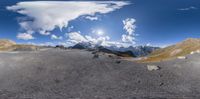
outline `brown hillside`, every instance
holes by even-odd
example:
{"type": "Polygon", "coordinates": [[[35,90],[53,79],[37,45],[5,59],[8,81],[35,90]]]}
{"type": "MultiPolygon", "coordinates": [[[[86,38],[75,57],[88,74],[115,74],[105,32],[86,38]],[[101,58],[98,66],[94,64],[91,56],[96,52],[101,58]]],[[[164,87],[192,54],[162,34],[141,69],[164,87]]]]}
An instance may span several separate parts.
{"type": "Polygon", "coordinates": [[[188,38],[190,39],[187,39],[184,41],[168,47],[154,51],[150,56],[145,59],[144,59],[139,62],[156,62],[160,61],[167,60],[175,58],[179,56],[184,56],[191,53],[193,51],[195,51],[200,50],[200,39],[188,38]]]}
{"type": "Polygon", "coordinates": [[[0,51],[3,51],[10,50],[10,48],[14,45],[16,45],[16,43],[10,40],[5,39],[1,39],[0,42],[0,51]]]}
{"type": "Polygon", "coordinates": [[[29,51],[36,50],[39,48],[37,46],[31,45],[17,44],[13,41],[4,39],[1,39],[0,42],[0,51],[29,51]]]}

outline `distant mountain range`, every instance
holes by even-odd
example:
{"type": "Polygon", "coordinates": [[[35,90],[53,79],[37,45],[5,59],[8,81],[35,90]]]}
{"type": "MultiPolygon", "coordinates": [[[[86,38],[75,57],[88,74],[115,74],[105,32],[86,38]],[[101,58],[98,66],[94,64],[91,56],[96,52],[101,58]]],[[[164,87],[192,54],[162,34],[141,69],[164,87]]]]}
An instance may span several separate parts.
{"type": "Polygon", "coordinates": [[[119,56],[128,57],[139,57],[148,55],[152,52],[158,49],[159,49],[159,47],[143,46],[137,46],[135,47],[131,46],[126,48],[124,47],[119,47],[113,46],[107,47],[103,46],[93,45],[89,43],[79,43],[69,48],[76,49],[81,49],[96,50],[100,52],[111,53],[119,56]]]}
{"type": "MultiPolygon", "coordinates": [[[[165,60],[172,59],[176,58],[180,56],[185,56],[189,54],[200,53],[200,39],[191,38],[184,40],[184,41],[167,47],[163,48],[148,46],[134,46],[136,47],[131,46],[126,48],[124,47],[120,47],[112,46],[108,47],[95,45],[88,43],[80,43],[68,48],[77,49],[85,49],[91,51],[102,52],[114,54],[120,56],[127,57],[143,57],[143,58],[138,62],[156,62],[165,60]],[[145,56],[144,58],[143,56],[145,56]]],[[[0,39],[0,51],[34,51],[41,48],[43,46],[27,45],[21,44],[17,44],[13,41],[4,39],[0,39]]],[[[60,48],[66,48],[63,46],[57,46],[60,48]]],[[[51,48],[53,48],[52,46],[51,48]]]]}
{"type": "Polygon", "coordinates": [[[169,46],[165,48],[161,49],[155,51],[146,58],[140,61],[143,62],[156,62],[166,60],[173,59],[178,57],[183,56],[190,54],[192,54],[196,52],[197,54],[197,52],[200,53],[200,39],[191,38],[187,39],[179,43],[169,46]]]}

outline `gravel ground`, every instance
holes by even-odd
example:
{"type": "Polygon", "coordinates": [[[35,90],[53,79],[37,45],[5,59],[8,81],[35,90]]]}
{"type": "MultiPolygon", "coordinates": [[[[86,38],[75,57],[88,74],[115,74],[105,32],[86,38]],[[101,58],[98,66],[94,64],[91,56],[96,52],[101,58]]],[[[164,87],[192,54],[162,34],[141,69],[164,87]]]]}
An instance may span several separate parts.
{"type": "Polygon", "coordinates": [[[173,60],[165,62],[156,63],[142,64],[127,61],[101,54],[99,57],[94,58],[92,52],[81,50],[76,50],[46,49],[48,50],[34,51],[12,52],[8,52],[0,53],[0,99],[200,99],[200,54],[191,55],[187,56],[188,58],[184,60],[173,60]],[[156,65],[160,67],[160,70],[148,71],[147,65],[156,65]]]}

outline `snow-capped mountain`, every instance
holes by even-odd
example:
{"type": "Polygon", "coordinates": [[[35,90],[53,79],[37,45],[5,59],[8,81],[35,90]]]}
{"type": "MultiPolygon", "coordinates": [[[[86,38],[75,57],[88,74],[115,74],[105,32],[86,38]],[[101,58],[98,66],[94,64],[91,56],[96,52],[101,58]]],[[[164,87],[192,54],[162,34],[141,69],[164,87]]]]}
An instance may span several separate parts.
{"type": "Polygon", "coordinates": [[[93,45],[89,43],[79,43],[69,48],[76,49],[91,49],[101,51],[99,52],[111,53],[121,56],[126,56],[139,57],[148,55],[155,50],[159,49],[159,47],[145,46],[135,46],[137,47],[130,46],[126,48],[127,47],[123,47],[109,46],[110,47],[103,46],[93,45]],[[122,54],[124,55],[121,55],[122,54]]]}

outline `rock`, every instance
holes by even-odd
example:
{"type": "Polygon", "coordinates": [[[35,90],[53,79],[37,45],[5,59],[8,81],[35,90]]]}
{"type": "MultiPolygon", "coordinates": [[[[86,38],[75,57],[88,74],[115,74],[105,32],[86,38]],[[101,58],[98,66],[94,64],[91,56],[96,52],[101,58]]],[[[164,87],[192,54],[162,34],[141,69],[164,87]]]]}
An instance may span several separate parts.
{"type": "Polygon", "coordinates": [[[62,45],[56,45],[55,48],[65,49],[66,48],[62,45]]]}
{"type": "Polygon", "coordinates": [[[159,77],[163,77],[162,73],[161,75],[160,73],[159,77]]]}
{"type": "Polygon", "coordinates": [[[98,51],[93,51],[92,54],[96,54],[97,52],[98,51]]]}
{"type": "Polygon", "coordinates": [[[147,69],[150,71],[159,70],[161,68],[159,66],[153,65],[147,65],[147,69]]]}
{"type": "Polygon", "coordinates": [[[113,56],[112,55],[108,55],[108,57],[112,58],[113,56]]]}
{"type": "Polygon", "coordinates": [[[159,86],[163,86],[164,84],[165,83],[160,83],[159,86]]]}
{"type": "Polygon", "coordinates": [[[98,58],[99,58],[99,55],[98,54],[94,54],[93,59],[98,58]]]}
{"type": "Polygon", "coordinates": [[[181,59],[186,59],[186,56],[179,56],[176,58],[181,59]]]}
{"type": "Polygon", "coordinates": [[[122,62],[118,60],[117,59],[116,63],[119,64],[122,62]]]}

